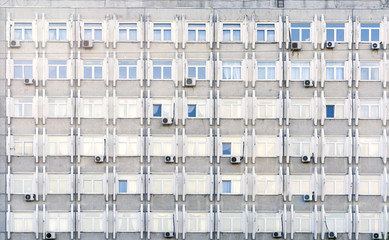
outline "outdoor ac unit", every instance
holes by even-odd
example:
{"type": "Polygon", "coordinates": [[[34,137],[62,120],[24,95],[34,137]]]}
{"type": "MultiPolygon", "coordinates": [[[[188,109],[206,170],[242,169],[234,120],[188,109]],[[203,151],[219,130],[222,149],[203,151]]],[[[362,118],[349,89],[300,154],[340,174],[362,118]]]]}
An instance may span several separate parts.
{"type": "Polygon", "coordinates": [[[162,125],[172,125],[173,123],[173,118],[171,117],[163,117],[161,121],[162,121],[162,125]]]}
{"type": "Polygon", "coordinates": [[[302,46],[301,48],[301,43],[299,42],[291,42],[290,45],[290,49],[294,51],[298,51],[301,50],[302,46]]]}
{"type": "Polygon", "coordinates": [[[332,232],[328,232],[328,234],[327,234],[329,239],[333,239],[337,238],[337,234],[338,233],[334,232],[330,231],[332,232]]]}
{"type": "Polygon", "coordinates": [[[56,239],[56,234],[53,232],[47,232],[45,235],[45,239],[56,239]]]}
{"type": "Polygon", "coordinates": [[[93,48],[93,43],[94,45],[93,40],[83,40],[81,45],[82,45],[83,48],[93,48]]]}
{"type": "Polygon", "coordinates": [[[17,48],[21,46],[21,44],[19,40],[11,40],[10,43],[10,47],[13,48],[17,48]]]}
{"type": "Polygon", "coordinates": [[[374,50],[379,50],[380,48],[380,43],[378,42],[375,42],[371,43],[371,49],[374,50]]]}
{"type": "Polygon", "coordinates": [[[383,239],[382,233],[372,233],[371,237],[372,237],[373,240],[382,239],[383,239]]]}
{"type": "Polygon", "coordinates": [[[234,164],[238,164],[241,163],[242,159],[243,161],[243,157],[235,156],[231,157],[230,158],[230,163],[234,164]]]}
{"type": "Polygon", "coordinates": [[[196,79],[194,78],[185,78],[185,86],[192,87],[196,85],[196,79]]]}
{"type": "Polygon", "coordinates": [[[24,200],[29,202],[32,201],[36,201],[36,195],[34,194],[25,194],[24,196],[24,200]]]}
{"type": "Polygon", "coordinates": [[[173,233],[175,232],[164,232],[163,236],[165,237],[163,238],[173,238],[175,234],[173,233]]]}
{"type": "Polygon", "coordinates": [[[305,202],[309,202],[313,200],[313,196],[309,194],[305,194],[304,196],[303,194],[303,201],[305,202]]]}
{"type": "Polygon", "coordinates": [[[273,232],[272,235],[273,238],[282,238],[283,237],[283,233],[281,232],[273,232]]]}
{"type": "Polygon", "coordinates": [[[174,163],[175,161],[175,156],[166,156],[165,158],[165,162],[168,163],[174,163]]]}
{"type": "Polygon", "coordinates": [[[95,162],[98,163],[103,163],[105,159],[105,157],[103,156],[95,156],[95,162]]]}
{"type": "Polygon", "coordinates": [[[32,79],[27,78],[25,79],[24,80],[24,84],[27,85],[33,85],[35,81],[36,80],[32,79]]]}
{"type": "Polygon", "coordinates": [[[306,88],[311,87],[315,86],[314,85],[313,81],[309,80],[304,80],[304,87],[306,88]]]}
{"type": "Polygon", "coordinates": [[[310,157],[305,155],[306,156],[302,156],[301,158],[301,162],[304,163],[308,163],[312,160],[311,159],[310,157]]]}
{"type": "Polygon", "coordinates": [[[333,41],[327,41],[325,45],[326,48],[329,49],[335,48],[335,42],[333,41]]]}

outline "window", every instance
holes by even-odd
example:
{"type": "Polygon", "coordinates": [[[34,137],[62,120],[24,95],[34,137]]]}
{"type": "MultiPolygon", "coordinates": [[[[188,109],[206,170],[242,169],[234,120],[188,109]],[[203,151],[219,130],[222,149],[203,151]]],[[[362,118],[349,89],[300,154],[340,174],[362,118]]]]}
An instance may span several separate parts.
{"type": "Polygon", "coordinates": [[[103,182],[104,178],[104,174],[82,174],[82,185],[83,189],[82,193],[85,194],[103,194],[104,192],[104,186],[103,182]]]}
{"type": "Polygon", "coordinates": [[[139,176],[136,174],[129,175],[125,175],[119,174],[118,181],[118,193],[121,194],[136,194],[139,192],[138,189],[138,182],[139,176]]]}
{"type": "Polygon", "coordinates": [[[379,34],[380,24],[378,23],[362,23],[360,24],[361,30],[361,41],[364,42],[370,42],[379,41],[379,34]]]}
{"type": "Polygon", "coordinates": [[[366,99],[361,99],[360,102],[360,118],[363,119],[379,119],[380,117],[380,101],[379,99],[375,100],[371,99],[372,100],[366,99]]]}
{"type": "Polygon", "coordinates": [[[122,80],[135,80],[137,77],[137,62],[135,61],[120,61],[118,62],[119,66],[119,79],[122,80]]]}
{"type": "Polygon", "coordinates": [[[139,154],[139,150],[138,145],[140,144],[138,140],[139,140],[138,136],[118,136],[117,139],[116,143],[117,147],[117,155],[120,156],[138,156],[139,154]]]}
{"type": "Polygon", "coordinates": [[[310,62],[292,62],[291,65],[291,80],[309,80],[311,79],[310,72],[310,62]]]}
{"type": "Polygon", "coordinates": [[[274,62],[257,62],[258,72],[257,79],[260,80],[275,80],[276,63],[274,62]]]}
{"type": "Polygon", "coordinates": [[[308,194],[312,194],[311,189],[311,176],[309,175],[290,175],[290,189],[291,193],[299,195],[308,194]]]}
{"type": "Polygon", "coordinates": [[[208,232],[209,230],[208,224],[209,222],[209,213],[189,212],[187,212],[186,215],[186,224],[187,224],[186,228],[187,232],[208,232]]]}
{"type": "Polygon", "coordinates": [[[50,79],[66,79],[67,77],[67,61],[65,60],[49,60],[48,62],[49,74],[48,74],[50,79]]]}
{"type": "Polygon", "coordinates": [[[365,80],[378,81],[379,79],[379,63],[377,62],[361,62],[360,65],[360,80],[365,80]]]}
{"type": "Polygon", "coordinates": [[[31,98],[14,98],[14,117],[33,117],[33,99],[31,98]]]}
{"type": "Polygon", "coordinates": [[[311,117],[311,108],[312,100],[310,99],[291,99],[291,107],[290,111],[291,111],[290,117],[292,118],[301,119],[310,119],[311,117]]]}
{"type": "Polygon", "coordinates": [[[345,186],[346,188],[345,176],[337,175],[326,175],[325,182],[325,193],[329,195],[341,195],[346,194],[346,191],[345,186]]]}
{"type": "Polygon", "coordinates": [[[344,80],[345,78],[345,73],[344,75],[345,70],[344,66],[344,62],[327,62],[326,65],[326,80],[333,80],[337,81],[344,80]]]}
{"type": "Polygon", "coordinates": [[[35,221],[34,212],[13,212],[12,215],[13,224],[10,225],[13,226],[13,232],[32,232],[34,231],[35,221]]]}
{"type": "Polygon", "coordinates": [[[240,99],[221,99],[221,117],[226,118],[242,118],[242,100],[240,99]]]}
{"type": "Polygon", "coordinates": [[[32,23],[20,22],[18,23],[14,23],[14,40],[18,40],[31,41],[33,36],[32,35],[32,23]]]}
{"type": "Polygon", "coordinates": [[[162,99],[153,99],[153,117],[173,117],[173,111],[172,100],[162,99]]]}
{"type": "Polygon", "coordinates": [[[67,40],[67,30],[66,23],[49,23],[49,40],[54,40],[62,41],[67,40]]]}
{"type": "Polygon", "coordinates": [[[360,156],[363,157],[379,157],[380,155],[380,137],[371,137],[361,136],[360,139],[360,146],[359,144],[360,152],[360,156]]]}
{"type": "Polygon", "coordinates": [[[311,217],[312,213],[294,213],[294,228],[295,232],[304,232],[308,233],[312,232],[311,227],[311,217]]]}
{"type": "Polygon", "coordinates": [[[14,78],[17,79],[24,79],[29,78],[30,80],[33,76],[33,64],[32,60],[14,60],[14,78]]]}
{"type": "Polygon", "coordinates": [[[103,79],[103,61],[84,61],[84,79],[103,79]]]}
{"type": "Polygon", "coordinates": [[[325,220],[327,227],[328,232],[333,231],[337,233],[342,233],[346,232],[346,218],[345,213],[332,213],[326,212],[325,216],[325,220]]]}
{"type": "Polygon", "coordinates": [[[278,144],[278,138],[276,137],[271,137],[261,136],[256,138],[256,146],[257,144],[256,152],[256,156],[259,157],[275,157],[279,155],[277,150],[278,144]]]}
{"type": "Polygon", "coordinates": [[[117,103],[118,105],[118,112],[117,114],[119,118],[137,118],[138,116],[138,99],[134,98],[119,98],[117,103]]]}
{"type": "Polygon", "coordinates": [[[81,144],[82,155],[89,156],[93,156],[100,155],[100,156],[104,154],[105,140],[103,136],[99,137],[97,136],[93,137],[89,137],[81,136],[81,140],[80,138],[81,144]]]}
{"type": "Polygon", "coordinates": [[[170,61],[153,61],[153,79],[160,80],[166,80],[172,79],[172,62],[170,61]]]}
{"type": "Polygon", "coordinates": [[[70,155],[69,152],[69,137],[67,136],[47,136],[47,155],[52,156],[59,156],[70,155]]]}
{"type": "Polygon", "coordinates": [[[174,230],[173,225],[173,213],[167,212],[152,212],[151,215],[151,231],[154,232],[170,232],[174,230]]]}
{"type": "Polygon", "coordinates": [[[326,99],[326,118],[329,119],[333,118],[336,119],[343,119],[345,116],[345,112],[344,114],[345,108],[345,101],[343,100],[330,99],[326,99]]]}
{"type": "Polygon", "coordinates": [[[104,224],[104,212],[81,212],[81,231],[84,232],[103,232],[104,230],[105,225],[104,224]]]}
{"type": "Polygon", "coordinates": [[[359,180],[359,187],[358,185],[360,195],[381,195],[381,183],[380,185],[381,180],[381,176],[379,175],[375,176],[369,175],[360,175],[359,180]]]}
{"type": "Polygon", "coordinates": [[[102,118],[103,116],[103,99],[101,98],[83,98],[83,115],[81,115],[85,118],[102,118]]]}
{"type": "Polygon", "coordinates": [[[222,64],[222,72],[223,70],[222,79],[225,80],[240,80],[242,79],[241,74],[241,62],[239,61],[223,61],[222,64]]]}
{"type": "Polygon", "coordinates": [[[344,41],[345,23],[327,23],[326,26],[326,39],[327,41],[344,42],[344,41]]]}
{"type": "Polygon", "coordinates": [[[119,23],[119,40],[122,41],[137,41],[137,24],[135,23],[119,23]]]}
{"type": "Polygon", "coordinates": [[[242,154],[242,150],[243,142],[241,137],[222,137],[221,140],[221,154],[224,156],[241,156],[242,154]]]}
{"type": "Polygon", "coordinates": [[[300,157],[305,155],[310,156],[311,154],[310,145],[311,147],[311,137],[291,137],[290,140],[290,145],[289,154],[292,156],[300,157]]]}
{"type": "Polygon", "coordinates": [[[153,117],[162,117],[162,104],[153,104],[153,117]]]}
{"type": "Polygon", "coordinates": [[[100,23],[85,23],[84,26],[84,40],[90,40],[101,41],[102,39],[102,24],[100,23]]]}
{"type": "Polygon", "coordinates": [[[207,188],[208,176],[206,175],[200,175],[188,174],[190,175],[186,175],[185,179],[186,187],[186,193],[189,194],[207,194],[208,192],[207,188]]]}
{"type": "Polygon", "coordinates": [[[242,213],[221,213],[221,222],[220,231],[223,232],[241,232],[242,230],[242,213]]]}
{"type": "Polygon", "coordinates": [[[277,175],[256,175],[257,185],[257,190],[256,188],[257,194],[258,194],[262,195],[279,194],[279,176],[277,175]]]}
{"type": "Polygon", "coordinates": [[[195,136],[188,136],[186,139],[186,155],[191,156],[206,156],[208,155],[208,151],[209,145],[207,139],[207,137],[195,136]]]}
{"type": "Polygon", "coordinates": [[[173,142],[173,137],[158,137],[155,136],[151,137],[151,143],[150,155],[155,156],[168,156],[172,155],[173,151],[172,152],[173,142]]]}
{"type": "Polygon", "coordinates": [[[281,222],[282,224],[281,215],[282,214],[276,213],[258,213],[256,214],[257,222],[257,227],[256,232],[277,232],[282,231],[281,222]]]}
{"type": "Polygon", "coordinates": [[[69,178],[70,180],[71,175],[67,174],[49,174],[51,173],[47,174],[48,188],[47,194],[66,194],[70,193],[69,178]]]}
{"type": "Polygon", "coordinates": [[[48,117],[59,118],[63,117],[67,117],[68,113],[67,114],[68,103],[68,99],[66,98],[48,98],[48,117]]]}
{"type": "Polygon", "coordinates": [[[275,99],[257,99],[257,117],[260,118],[276,118],[276,114],[277,106],[276,108],[277,102],[277,100],[275,99]]]}
{"type": "Polygon", "coordinates": [[[194,99],[190,99],[189,98],[187,107],[188,109],[188,118],[205,118],[206,116],[206,108],[207,104],[206,100],[194,99]]]}
{"type": "Polygon", "coordinates": [[[118,212],[117,215],[118,222],[117,223],[117,231],[120,232],[136,232],[140,230],[139,225],[139,213],[135,212],[118,212]]]}
{"type": "Polygon", "coordinates": [[[66,232],[70,231],[69,222],[69,217],[70,217],[68,212],[48,212],[47,215],[47,227],[46,231],[51,232],[66,232]]]}
{"type": "Polygon", "coordinates": [[[241,32],[240,28],[241,28],[240,24],[223,24],[223,41],[225,42],[240,41],[241,39],[241,32]]]}
{"type": "Polygon", "coordinates": [[[12,177],[12,193],[15,194],[28,194],[33,193],[35,188],[33,184],[35,182],[34,175],[35,174],[13,174],[12,177]]]}
{"type": "Polygon", "coordinates": [[[346,142],[346,138],[344,137],[326,137],[325,140],[325,145],[324,147],[325,155],[329,157],[341,157],[346,155],[346,145],[345,147],[346,142]]]}
{"type": "Polygon", "coordinates": [[[222,151],[223,155],[231,155],[231,143],[222,143],[222,151]]]}
{"type": "Polygon", "coordinates": [[[14,140],[14,155],[17,156],[32,156],[34,151],[33,150],[33,146],[34,142],[32,134],[31,136],[13,136],[14,140]]]}
{"type": "Polygon", "coordinates": [[[382,218],[379,216],[382,214],[378,213],[359,213],[360,217],[358,227],[359,225],[359,232],[362,233],[368,233],[381,232],[380,229],[382,218]]]}
{"type": "Polygon", "coordinates": [[[241,175],[224,175],[226,176],[222,176],[222,183],[221,181],[222,187],[222,194],[241,194],[241,183],[242,179],[241,175]]]}
{"type": "Polygon", "coordinates": [[[197,80],[205,80],[206,78],[206,62],[200,61],[189,61],[188,64],[188,70],[187,68],[188,74],[188,78],[193,78],[197,80]]]}
{"type": "Polygon", "coordinates": [[[305,42],[309,42],[310,40],[310,32],[311,24],[309,23],[291,23],[291,41],[295,41],[300,42],[298,41],[305,42]]]}
{"type": "Polygon", "coordinates": [[[171,24],[169,23],[154,23],[154,31],[153,29],[154,37],[154,41],[171,41],[172,39],[172,35],[171,24]]]}
{"type": "Polygon", "coordinates": [[[275,24],[257,24],[257,41],[264,42],[274,42],[275,40],[275,24]]]}
{"type": "Polygon", "coordinates": [[[152,174],[150,178],[152,179],[150,180],[152,188],[151,193],[154,194],[173,194],[174,192],[174,179],[173,175],[166,175],[156,174],[152,174]]]}
{"type": "Polygon", "coordinates": [[[188,41],[206,41],[206,24],[188,24],[188,41]]]}

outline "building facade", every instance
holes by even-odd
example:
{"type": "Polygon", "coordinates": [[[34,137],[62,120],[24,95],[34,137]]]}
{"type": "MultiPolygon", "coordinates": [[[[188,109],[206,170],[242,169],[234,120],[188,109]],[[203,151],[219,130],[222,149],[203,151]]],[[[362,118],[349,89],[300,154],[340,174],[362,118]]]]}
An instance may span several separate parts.
{"type": "Polygon", "coordinates": [[[0,239],[222,239],[387,239],[389,230],[387,200],[389,187],[387,164],[389,149],[387,126],[389,111],[387,89],[389,74],[387,54],[389,41],[388,1],[203,1],[178,2],[152,1],[18,1],[5,2],[1,10],[1,80],[1,152],[0,239]]]}

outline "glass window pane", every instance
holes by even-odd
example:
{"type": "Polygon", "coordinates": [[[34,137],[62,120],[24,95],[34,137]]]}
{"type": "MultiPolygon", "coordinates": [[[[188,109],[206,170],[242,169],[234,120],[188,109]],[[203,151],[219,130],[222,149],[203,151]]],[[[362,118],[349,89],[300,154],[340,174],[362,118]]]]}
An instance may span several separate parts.
{"type": "Polygon", "coordinates": [[[119,193],[126,193],[127,191],[127,180],[119,180],[119,193]]]}
{"type": "Polygon", "coordinates": [[[265,41],[265,31],[263,30],[258,30],[257,33],[257,41],[265,41]]]}
{"type": "Polygon", "coordinates": [[[327,29],[326,34],[326,40],[328,41],[332,41],[336,40],[334,38],[334,31],[336,30],[332,29],[327,29]]]}
{"type": "Polygon", "coordinates": [[[231,155],[231,143],[222,143],[222,154],[225,155],[231,155]]]}
{"type": "Polygon", "coordinates": [[[95,29],[94,32],[94,36],[95,34],[94,39],[95,40],[102,40],[102,30],[100,29],[95,29]]]}
{"type": "Polygon", "coordinates": [[[336,29],[336,41],[344,41],[344,29],[336,29]]]}
{"type": "Polygon", "coordinates": [[[162,111],[162,105],[158,104],[154,104],[153,107],[153,117],[161,117],[162,111]]]}
{"type": "Polygon", "coordinates": [[[188,117],[196,117],[196,105],[188,105],[188,117]]]}

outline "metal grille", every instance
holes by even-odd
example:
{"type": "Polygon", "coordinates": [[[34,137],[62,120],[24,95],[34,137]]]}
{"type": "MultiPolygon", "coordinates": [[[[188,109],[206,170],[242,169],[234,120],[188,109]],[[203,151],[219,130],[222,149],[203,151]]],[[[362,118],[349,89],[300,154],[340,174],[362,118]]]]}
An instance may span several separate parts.
{"type": "Polygon", "coordinates": [[[277,0],[277,7],[280,8],[284,8],[284,0],[277,0]]]}

